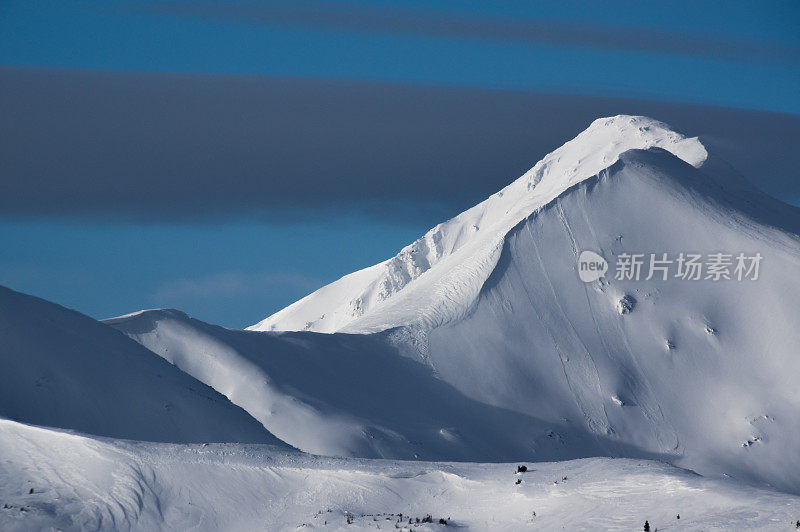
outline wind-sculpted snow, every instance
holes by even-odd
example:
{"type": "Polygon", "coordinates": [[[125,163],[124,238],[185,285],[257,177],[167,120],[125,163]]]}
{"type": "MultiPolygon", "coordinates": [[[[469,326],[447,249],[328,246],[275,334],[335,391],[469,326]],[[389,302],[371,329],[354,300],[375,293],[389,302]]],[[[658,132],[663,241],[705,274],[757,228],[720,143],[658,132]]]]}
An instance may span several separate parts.
{"type": "Polygon", "coordinates": [[[457,319],[468,309],[481,286],[493,269],[505,234],[521,220],[548,203],[568,188],[612,165],[623,152],[632,149],[662,148],[694,166],[700,166],[707,158],[706,150],[696,138],[687,138],[671,130],[664,124],[646,117],[621,116],[596,120],[585,131],[547,156],[521,177],[477,206],[433,228],[423,237],[405,248],[394,258],[346,277],[321,289],[252,327],[256,330],[308,330],[322,332],[372,332],[415,323],[429,327],[457,319]]]}
{"type": "MultiPolygon", "coordinates": [[[[122,334],[86,316],[40,299],[0,287],[0,416],[24,422],[83,431],[105,436],[171,442],[233,441],[242,442],[280,443],[243,411],[213,389],[187,375],[122,334]]],[[[5,456],[0,451],[0,463],[5,456]]]]}
{"type": "Polygon", "coordinates": [[[791,530],[800,513],[800,497],[745,486],[726,480],[709,479],[659,462],[636,460],[588,459],[555,463],[528,463],[528,472],[516,474],[517,464],[440,463],[315,457],[264,445],[179,445],[113,441],[48,430],[0,419],[0,529],[7,531],[50,530],[272,530],[441,530],[450,529],[483,531],[560,530],[641,530],[646,519],[654,530],[791,530]]]}

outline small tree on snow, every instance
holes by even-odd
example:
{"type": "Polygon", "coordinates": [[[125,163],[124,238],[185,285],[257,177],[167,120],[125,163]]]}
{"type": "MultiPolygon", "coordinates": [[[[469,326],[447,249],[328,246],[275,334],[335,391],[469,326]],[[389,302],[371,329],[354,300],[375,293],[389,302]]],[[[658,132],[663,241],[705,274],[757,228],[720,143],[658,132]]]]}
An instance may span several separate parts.
{"type": "Polygon", "coordinates": [[[646,520],[644,524],[644,532],[650,532],[650,525],[648,521],[646,520]]]}

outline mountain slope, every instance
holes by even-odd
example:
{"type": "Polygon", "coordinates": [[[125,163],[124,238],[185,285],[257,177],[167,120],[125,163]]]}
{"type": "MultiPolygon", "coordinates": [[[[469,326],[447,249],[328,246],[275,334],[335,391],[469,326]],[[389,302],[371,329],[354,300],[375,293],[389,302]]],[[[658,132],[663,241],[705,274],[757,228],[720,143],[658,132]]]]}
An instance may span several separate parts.
{"type": "MultiPolygon", "coordinates": [[[[304,342],[311,355],[282,357],[283,364],[311,371],[322,367],[334,382],[343,375],[372,375],[365,382],[383,382],[374,378],[398,353],[428,368],[428,374],[460,395],[457,409],[434,410],[446,399],[429,393],[433,385],[415,390],[416,402],[375,410],[362,425],[396,429],[391,419],[431,416],[427,427],[452,427],[446,418],[472,404],[522,416],[517,440],[541,460],[536,444],[542,429],[553,430],[561,448],[554,456],[656,456],[707,475],[726,475],[800,493],[800,432],[797,347],[800,343],[800,282],[800,211],[755,192],[743,178],[697,143],[648,118],[623,116],[595,121],[588,130],[550,155],[496,196],[433,230],[394,259],[343,278],[267,319],[255,328],[358,332],[358,336],[249,333],[262,347],[240,349],[239,336],[213,335],[243,358],[268,360],[285,349],[278,342],[304,342]],[[700,254],[704,261],[719,253],[762,257],[758,279],[712,279],[687,280],[675,276],[679,254],[700,254]],[[619,260],[636,253],[646,260],[668,254],[671,270],[647,279],[647,265],[639,279],[614,278],[619,260]],[[587,249],[610,262],[605,276],[584,284],[578,274],[578,258],[587,249]],[[371,363],[378,369],[364,374],[358,366],[371,363]],[[340,365],[349,356],[359,364],[340,365]]],[[[286,392],[291,398],[314,398],[344,416],[381,397],[381,386],[363,386],[357,379],[322,396],[289,380],[286,392]]],[[[406,457],[406,444],[366,450],[341,439],[334,454],[406,457]]],[[[131,336],[169,359],[166,343],[156,324],[131,336]]],[[[202,359],[208,354],[205,340],[181,350],[184,360],[202,359]]],[[[260,363],[278,388],[289,373],[260,363]]],[[[479,450],[480,434],[472,433],[458,457],[479,450]]],[[[471,424],[458,422],[465,435],[471,424]]],[[[429,448],[442,452],[428,437],[429,448]]],[[[212,379],[195,375],[217,388],[212,379]]]]}
{"type": "Polygon", "coordinates": [[[0,416],[35,424],[72,429],[112,437],[171,442],[197,442],[208,441],[282,444],[243,411],[212,389],[182,372],[142,346],[111,328],[86,316],[40,299],[0,287],[0,400],[0,416]]]}
{"type": "MultiPolygon", "coordinates": [[[[600,440],[582,430],[565,429],[558,421],[544,423],[532,417],[477,402],[436,377],[431,368],[400,354],[383,335],[361,335],[304,333],[261,333],[226,329],[204,323],[173,310],[142,312],[105,321],[182,369],[227,396],[284,441],[303,451],[326,455],[436,460],[507,461],[535,456],[538,460],[554,460],[598,455],[607,449],[600,440]]],[[[641,457],[655,456],[619,448],[612,442],[606,442],[608,452],[619,454],[631,453],[641,457]]]]}
{"type": "Polygon", "coordinates": [[[795,376],[800,368],[795,346],[800,345],[799,306],[800,239],[793,233],[761,223],[736,196],[724,194],[703,173],[665,152],[631,151],[607,171],[578,185],[520,224],[506,236],[498,262],[466,317],[438,328],[404,328],[396,333],[414,340],[410,355],[426,360],[442,378],[475,399],[547,420],[568,419],[569,423],[652,452],[674,455],[674,462],[701,472],[764,481],[788,490],[800,491],[800,455],[795,452],[800,433],[800,401],[795,376]],[[683,280],[677,277],[630,280],[615,280],[612,263],[623,253],[666,253],[675,259],[681,252],[722,253],[762,253],[761,271],[758,280],[683,280]],[[592,250],[609,259],[612,269],[605,278],[587,284],[579,281],[576,261],[582,250],[592,250]]]}
{"type": "Polygon", "coordinates": [[[255,330],[307,330],[321,332],[373,332],[420,321],[430,327],[456,319],[470,306],[481,286],[495,266],[505,234],[520,221],[548,203],[571,186],[596,174],[614,163],[623,152],[633,149],[663,148],[695,166],[703,164],[708,154],[697,138],[689,138],[670,130],[667,125],[645,117],[618,116],[596,120],[582,133],[547,156],[521,177],[480,204],[437,226],[389,260],[349,275],[321,289],[249,328],[255,330]],[[397,299],[411,299],[407,311],[387,317],[386,307],[394,304],[397,299]],[[380,315],[378,319],[369,320],[371,314],[380,315]]]}
{"type": "Polygon", "coordinates": [[[722,479],[709,479],[654,461],[591,459],[554,463],[537,463],[524,474],[515,475],[516,464],[473,464],[322,458],[260,445],[178,445],[112,441],[32,427],[0,419],[0,502],[0,529],[7,531],[50,530],[317,530],[443,530],[454,527],[460,530],[640,530],[645,520],[658,530],[791,530],[800,515],[800,497],[757,489],[722,479]],[[434,522],[428,525],[415,523],[430,514],[434,522]],[[438,524],[439,517],[448,519],[448,527],[438,524]]]}

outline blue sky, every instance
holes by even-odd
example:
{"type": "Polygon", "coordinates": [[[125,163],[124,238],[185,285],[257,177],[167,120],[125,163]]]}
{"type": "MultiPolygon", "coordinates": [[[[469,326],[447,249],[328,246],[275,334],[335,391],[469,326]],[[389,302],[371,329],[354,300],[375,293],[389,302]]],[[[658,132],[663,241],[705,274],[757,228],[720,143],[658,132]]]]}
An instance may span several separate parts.
{"type": "Polygon", "coordinates": [[[800,113],[800,103],[795,96],[800,90],[798,22],[800,9],[795,2],[601,2],[306,2],[302,1],[254,2],[163,1],[137,2],[115,0],[102,2],[6,2],[0,27],[3,37],[0,60],[5,65],[32,65],[171,72],[207,72],[394,81],[568,93],[637,96],[800,113]]]}
{"type": "Polygon", "coordinates": [[[800,135],[800,8],[796,2],[366,2],[6,1],[0,9],[0,123],[2,127],[0,179],[0,283],[103,318],[147,307],[172,306],[209,321],[236,327],[250,324],[341,275],[386,258],[434,224],[475,203],[515,177],[599,115],[623,112],[649,114],[708,140],[762,189],[795,204],[800,198],[795,164],[778,143],[800,135]]]}

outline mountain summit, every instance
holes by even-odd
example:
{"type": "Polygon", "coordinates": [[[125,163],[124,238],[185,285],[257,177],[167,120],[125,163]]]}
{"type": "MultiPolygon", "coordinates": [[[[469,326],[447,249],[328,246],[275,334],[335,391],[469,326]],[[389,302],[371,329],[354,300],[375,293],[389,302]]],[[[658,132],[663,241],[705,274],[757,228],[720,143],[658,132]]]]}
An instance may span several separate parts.
{"type": "Polygon", "coordinates": [[[254,330],[306,330],[320,332],[373,332],[411,323],[421,319],[431,326],[446,322],[465,311],[495,266],[506,234],[523,219],[548,204],[570,187],[614,164],[625,151],[636,149],[661,148],[695,167],[701,166],[709,155],[697,138],[687,138],[660,122],[647,117],[620,115],[596,120],[578,136],[546,156],[517,180],[476,206],[437,226],[389,260],[349,275],[320,289],[250,328],[254,330]],[[403,312],[398,306],[408,308],[410,313],[403,312]]]}
{"type": "Polygon", "coordinates": [[[645,117],[618,116],[596,120],[588,129],[538,162],[530,171],[484,202],[436,227],[390,260],[341,278],[256,325],[255,330],[305,330],[325,332],[379,333],[408,357],[430,366],[439,378],[472,399],[571,429],[579,428],[598,438],[595,453],[616,456],[649,452],[698,471],[764,481],[786,489],[800,491],[800,456],[794,451],[800,435],[799,402],[794,375],[800,374],[798,303],[800,299],[800,211],[757,192],[725,163],[707,152],[698,138],[687,138],[662,123],[645,117]],[[580,281],[578,258],[587,250],[607,264],[607,272],[588,283],[580,281]],[[687,275],[686,259],[699,257],[701,270],[687,275]],[[638,260],[637,276],[624,266],[638,260]],[[751,269],[756,258],[760,271],[751,269]]]}

